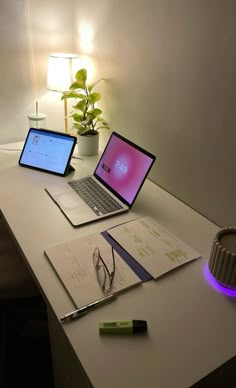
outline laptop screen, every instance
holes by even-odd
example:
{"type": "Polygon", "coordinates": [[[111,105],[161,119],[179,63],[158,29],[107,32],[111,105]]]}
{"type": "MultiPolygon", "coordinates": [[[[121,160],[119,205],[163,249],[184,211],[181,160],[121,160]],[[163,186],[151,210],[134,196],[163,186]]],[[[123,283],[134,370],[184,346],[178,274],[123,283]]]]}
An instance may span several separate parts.
{"type": "Polygon", "coordinates": [[[51,172],[60,175],[64,175],[68,167],[73,150],[76,143],[76,138],[66,134],[43,129],[39,129],[31,128],[28,133],[24,146],[23,150],[20,157],[19,164],[23,166],[28,167],[34,168],[43,171],[51,172]]]}
{"type": "Polygon", "coordinates": [[[94,176],[100,181],[129,206],[132,205],[154,162],[156,157],[115,132],[113,132],[111,136],[100,160],[95,170],[94,176]]]}

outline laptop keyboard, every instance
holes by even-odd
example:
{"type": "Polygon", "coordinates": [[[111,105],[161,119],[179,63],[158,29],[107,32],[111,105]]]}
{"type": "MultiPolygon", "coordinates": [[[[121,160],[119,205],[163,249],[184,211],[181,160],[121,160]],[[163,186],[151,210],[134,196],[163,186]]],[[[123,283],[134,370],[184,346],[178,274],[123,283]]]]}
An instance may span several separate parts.
{"type": "Polygon", "coordinates": [[[123,207],[117,202],[99,185],[90,177],[86,177],[81,179],[72,181],[68,183],[79,195],[95,213],[99,216],[118,210],[123,207]]]}

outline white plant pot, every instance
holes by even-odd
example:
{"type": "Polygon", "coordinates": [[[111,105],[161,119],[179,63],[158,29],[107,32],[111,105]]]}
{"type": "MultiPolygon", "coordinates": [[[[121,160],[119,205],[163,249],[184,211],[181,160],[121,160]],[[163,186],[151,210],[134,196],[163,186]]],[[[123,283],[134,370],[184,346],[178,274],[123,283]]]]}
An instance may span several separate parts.
{"type": "Polygon", "coordinates": [[[95,134],[97,135],[92,135],[86,136],[78,135],[77,138],[77,145],[79,154],[83,156],[91,156],[96,155],[98,154],[99,146],[99,133],[95,134]]]}

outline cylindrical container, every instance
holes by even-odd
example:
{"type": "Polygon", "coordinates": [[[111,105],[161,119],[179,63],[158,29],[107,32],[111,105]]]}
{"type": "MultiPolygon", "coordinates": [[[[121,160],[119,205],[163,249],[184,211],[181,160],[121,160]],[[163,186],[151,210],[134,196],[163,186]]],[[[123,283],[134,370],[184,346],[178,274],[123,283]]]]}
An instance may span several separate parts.
{"type": "Polygon", "coordinates": [[[46,115],[43,113],[32,113],[28,115],[29,123],[29,127],[31,128],[35,128],[37,129],[42,128],[46,128],[46,115]]]}
{"type": "Polygon", "coordinates": [[[219,231],[214,238],[210,256],[208,265],[211,273],[219,283],[223,285],[231,288],[236,289],[236,227],[227,227],[229,228],[224,228],[219,231]]]}
{"type": "Polygon", "coordinates": [[[79,154],[83,156],[91,156],[96,155],[98,154],[99,146],[99,132],[98,132],[94,135],[78,135],[77,140],[78,138],[77,145],[79,154]]]}

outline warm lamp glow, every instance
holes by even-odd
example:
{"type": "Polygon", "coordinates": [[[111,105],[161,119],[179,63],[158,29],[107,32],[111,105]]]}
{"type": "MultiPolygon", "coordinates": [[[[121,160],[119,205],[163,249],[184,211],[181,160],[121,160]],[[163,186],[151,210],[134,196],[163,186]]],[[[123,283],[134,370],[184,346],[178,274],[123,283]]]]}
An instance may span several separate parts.
{"type": "MultiPolygon", "coordinates": [[[[73,81],[75,73],[79,70],[79,60],[78,55],[74,54],[62,53],[55,53],[49,55],[48,68],[47,85],[47,89],[59,92],[63,92],[69,90],[69,87],[73,81]]],[[[68,132],[67,106],[67,101],[65,98],[64,103],[65,129],[65,132],[68,132]]]]}
{"type": "Polygon", "coordinates": [[[58,53],[50,54],[49,59],[48,66],[47,87],[49,90],[61,92],[68,90],[70,85],[74,78],[76,71],[79,70],[79,60],[78,55],[74,54],[58,53]]]}
{"type": "Polygon", "coordinates": [[[91,53],[93,52],[93,48],[94,32],[93,28],[91,24],[87,22],[81,22],[79,26],[79,33],[80,45],[80,49],[85,53],[91,53]]]}

